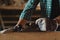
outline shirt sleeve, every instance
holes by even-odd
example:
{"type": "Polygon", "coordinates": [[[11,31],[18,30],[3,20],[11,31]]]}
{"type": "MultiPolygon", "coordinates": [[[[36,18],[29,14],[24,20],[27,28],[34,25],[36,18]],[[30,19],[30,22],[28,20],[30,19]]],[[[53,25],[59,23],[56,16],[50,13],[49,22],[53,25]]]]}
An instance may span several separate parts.
{"type": "MultiPolygon", "coordinates": [[[[25,6],[25,7],[22,12],[20,16],[20,19],[24,19],[24,18],[29,11],[33,11],[36,7],[39,2],[39,0],[28,0],[28,1],[25,6]]],[[[29,12],[29,14],[30,14],[30,13],[29,12]]]]}

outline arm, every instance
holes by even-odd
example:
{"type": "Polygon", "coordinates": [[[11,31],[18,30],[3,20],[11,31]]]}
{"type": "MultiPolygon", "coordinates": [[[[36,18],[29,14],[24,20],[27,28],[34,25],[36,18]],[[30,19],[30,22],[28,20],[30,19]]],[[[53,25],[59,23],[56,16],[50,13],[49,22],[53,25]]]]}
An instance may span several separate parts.
{"type": "Polygon", "coordinates": [[[20,19],[24,19],[24,18],[29,11],[33,11],[36,7],[39,2],[39,0],[28,0],[28,1],[25,6],[25,7],[20,16],[20,19]]]}

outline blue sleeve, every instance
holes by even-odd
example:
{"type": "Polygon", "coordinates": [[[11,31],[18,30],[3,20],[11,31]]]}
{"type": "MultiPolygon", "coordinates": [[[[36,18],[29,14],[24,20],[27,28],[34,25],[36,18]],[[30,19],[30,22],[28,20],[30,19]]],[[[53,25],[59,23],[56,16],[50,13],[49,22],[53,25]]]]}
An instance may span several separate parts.
{"type": "Polygon", "coordinates": [[[51,15],[51,14],[52,2],[52,0],[47,0],[46,8],[46,12],[49,19],[51,15]]]}
{"type": "MultiPolygon", "coordinates": [[[[39,2],[39,0],[28,0],[28,1],[25,6],[25,7],[20,16],[20,19],[24,19],[24,18],[29,11],[31,11],[36,8],[36,7],[39,2]]],[[[30,13],[29,12],[29,14],[30,14],[30,13]]]]}

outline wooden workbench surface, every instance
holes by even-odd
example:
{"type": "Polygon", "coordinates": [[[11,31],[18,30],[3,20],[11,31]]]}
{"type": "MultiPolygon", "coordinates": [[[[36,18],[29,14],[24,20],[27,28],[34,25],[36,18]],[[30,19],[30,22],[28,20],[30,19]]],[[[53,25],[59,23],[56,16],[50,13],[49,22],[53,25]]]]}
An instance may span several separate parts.
{"type": "Polygon", "coordinates": [[[11,32],[4,34],[0,34],[0,40],[60,40],[60,32],[11,32]]]}

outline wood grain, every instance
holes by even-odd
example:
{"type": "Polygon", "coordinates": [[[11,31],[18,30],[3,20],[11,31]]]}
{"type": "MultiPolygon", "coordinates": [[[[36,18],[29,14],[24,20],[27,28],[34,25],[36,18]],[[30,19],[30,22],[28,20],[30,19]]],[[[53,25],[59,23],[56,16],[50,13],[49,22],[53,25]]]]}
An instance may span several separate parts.
{"type": "Polygon", "coordinates": [[[60,40],[60,32],[11,32],[4,34],[0,34],[0,40],[60,40]]]}

